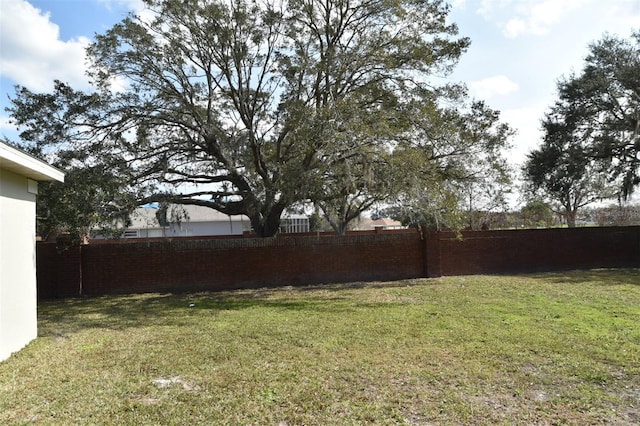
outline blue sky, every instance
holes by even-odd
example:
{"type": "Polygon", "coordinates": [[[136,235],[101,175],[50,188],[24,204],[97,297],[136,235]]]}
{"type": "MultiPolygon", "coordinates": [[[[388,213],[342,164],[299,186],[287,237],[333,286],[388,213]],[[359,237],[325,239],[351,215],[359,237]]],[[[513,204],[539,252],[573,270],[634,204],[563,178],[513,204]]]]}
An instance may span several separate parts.
{"type": "MultiPolygon", "coordinates": [[[[588,44],[601,38],[605,32],[628,38],[634,28],[640,31],[640,0],[452,0],[450,19],[459,25],[460,34],[472,38],[471,48],[462,57],[451,78],[466,83],[473,98],[483,99],[492,107],[501,111],[501,117],[519,132],[512,141],[514,147],[508,158],[515,164],[522,162],[526,153],[540,142],[539,120],[554,100],[557,79],[581,68],[588,44]]],[[[130,11],[140,11],[142,6],[140,0],[0,0],[0,134],[13,139],[18,138],[15,130],[7,121],[7,96],[13,94],[13,86],[19,83],[35,91],[50,91],[54,79],[60,79],[79,89],[88,88],[84,70],[84,49],[96,33],[102,33],[119,21],[130,11]]]]}

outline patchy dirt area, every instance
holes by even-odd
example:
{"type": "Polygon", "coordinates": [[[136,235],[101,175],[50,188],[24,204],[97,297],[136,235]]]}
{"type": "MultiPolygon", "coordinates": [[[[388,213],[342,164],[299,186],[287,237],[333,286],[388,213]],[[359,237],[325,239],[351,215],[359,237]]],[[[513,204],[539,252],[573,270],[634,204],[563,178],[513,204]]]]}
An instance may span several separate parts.
{"type": "Polygon", "coordinates": [[[199,391],[202,389],[197,385],[193,384],[186,381],[177,376],[169,378],[159,378],[152,381],[155,386],[161,389],[168,388],[174,386],[178,386],[182,387],[186,391],[199,391]]]}

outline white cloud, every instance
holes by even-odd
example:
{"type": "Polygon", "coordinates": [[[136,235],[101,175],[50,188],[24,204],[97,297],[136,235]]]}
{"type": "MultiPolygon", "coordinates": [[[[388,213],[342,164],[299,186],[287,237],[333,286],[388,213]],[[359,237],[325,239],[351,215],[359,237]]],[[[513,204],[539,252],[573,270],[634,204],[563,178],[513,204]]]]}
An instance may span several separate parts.
{"type": "Polygon", "coordinates": [[[144,22],[149,22],[154,15],[144,4],[143,0],[97,0],[98,2],[103,4],[106,9],[111,11],[115,10],[122,9],[132,12],[141,17],[144,22]]]}
{"type": "Polygon", "coordinates": [[[506,109],[501,111],[500,120],[507,123],[518,132],[513,141],[513,146],[510,151],[509,160],[514,165],[518,165],[523,164],[526,158],[526,154],[538,147],[541,142],[542,136],[540,121],[544,114],[546,107],[542,104],[518,108],[506,109]]]}
{"type": "Polygon", "coordinates": [[[507,95],[516,92],[519,88],[518,84],[514,82],[504,75],[497,75],[477,81],[473,81],[468,84],[472,92],[480,98],[487,99],[497,96],[507,95]]]}
{"type": "Polygon", "coordinates": [[[90,42],[88,38],[82,37],[66,41],[60,40],[59,27],[50,21],[49,15],[34,7],[25,0],[0,0],[3,2],[0,17],[0,38],[2,42],[0,60],[0,75],[28,88],[35,91],[50,91],[53,87],[53,80],[57,79],[70,83],[73,87],[84,88],[88,86],[88,79],[85,75],[85,48],[90,42]]]}
{"type": "Polygon", "coordinates": [[[526,28],[529,33],[536,35],[542,35],[547,34],[552,26],[560,21],[563,17],[568,16],[571,12],[584,4],[584,0],[546,0],[531,5],[524,13],[526,17],[526,28]]]}
{"type": "Polygon", "coordinates": [[[466,0],[453,0],[449,2],[452,8],[455,9],[462,9],[466,8],[466,0]]]}
{"type": "Polygon", "coordinates": [[[533,4],[527,14],[530,30],[535,33],[546,33],[549,27],[560,20],[563,15],[568,12],[580,3],[576,1],[566,0],[562,1],[552,0],[547,0],[540,3],[533,4]]]}
{"type": "Polygon", "coordinates": [[[513,18],[507,22],[503,29],[503,33],[506,37],[510,38],[514,38],[527,31],[527,23],[521,19],[517,18],[513,18]]]}
{"type": "Polygon", "coordinates": [[[543,35],[549,33],[552,27],[559,23],[573,12],[592,0],[521,0],[517,2],[505,0],[483,0],[478,8],[477,13],[489,21],[494,21],[501,29],[504,36],[508,38],[514,38],[524,34],[543,35]]]}
{"type": "Polygon", "coordinates": [[[97,0],[98,2],[103,4],[107,10],[112,10],[117,9],[123,7],[130,10],[135,11],[140,11],[145,8],[143,0],[97,0]]]}
{"type": "Polygon", "coordinates": [[[512,0],[482,0],[478,9],[477,8],[477,13],[482,16],[486,19],[490,20],[494,15],[500,12],[513,6],[512,0]]]}

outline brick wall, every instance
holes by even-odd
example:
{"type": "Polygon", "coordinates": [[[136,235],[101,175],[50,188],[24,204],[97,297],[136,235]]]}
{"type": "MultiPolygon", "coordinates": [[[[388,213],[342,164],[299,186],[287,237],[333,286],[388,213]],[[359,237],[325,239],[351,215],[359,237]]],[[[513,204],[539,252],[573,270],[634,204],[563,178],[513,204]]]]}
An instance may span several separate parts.
{"type": "Polygon", "coordinates": [[[211,290],[371,280],[391,280],[423,276],[423,244],[419,233],[415,230],[371,233],[358,233],[340,237],[333,235],[302,235],[263,239],[253,238],[219,238],[211,239],[175,238],[171,240],[125,241],[120,243],[92,244],[81,246],[81,260],[75,256],[75,251],[59,252],[50,248],[54,244],[38,243],[39,292],[41,298],[75,296],[80,291],[86,295],[159,291],[188,291],[211,290]],[[56,269],[56,265],[62,269],[72,262],[77,262],[82,274],[75,277],[62,276],[56,269]],[[59,277],[68,281],[63,284],[58,281],[59,277]]]}
{"type": "Polygon", "coordinates": [[[552,271],[574,269],[588,269],[606,267],[640,267],[640,227],[592,227],[594,228],[516,230],[463,232],[461,239],[452,232],[439,233],[440,275],[459,275],[489,273],[507,273],[552,271]]]}
{"type": "Polygon", "coordinates": [[[196,291],[339,282],[382,280],[484,273],[505,273],[603,267],[640,267],[640,227],[616,228],[594,228],[463,232],[460,236],[450,232],[429,232],[423,236],[415,230],[408,230],[356,233],[341,237],[330,234],[286,236],[265,239],[249,238],[186,238],[128,241],[117,243],[91,244],[62,251],[56,249],[55,244],[39,243],[37,249],[39,298],[160,291],[196,291]]]}

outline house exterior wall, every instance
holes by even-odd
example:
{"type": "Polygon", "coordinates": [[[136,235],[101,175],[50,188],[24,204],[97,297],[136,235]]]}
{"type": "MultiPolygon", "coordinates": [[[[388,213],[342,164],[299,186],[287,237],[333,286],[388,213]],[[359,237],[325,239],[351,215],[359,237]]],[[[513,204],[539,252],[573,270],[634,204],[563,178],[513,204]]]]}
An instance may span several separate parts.
{"type": "Polygon", "coordinates": [[[25,177],[0,168],[0,361],[5,359],[37,337],[37,301],[36,278],[35,218],[37,183],[25,177]]]}

